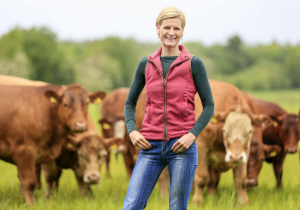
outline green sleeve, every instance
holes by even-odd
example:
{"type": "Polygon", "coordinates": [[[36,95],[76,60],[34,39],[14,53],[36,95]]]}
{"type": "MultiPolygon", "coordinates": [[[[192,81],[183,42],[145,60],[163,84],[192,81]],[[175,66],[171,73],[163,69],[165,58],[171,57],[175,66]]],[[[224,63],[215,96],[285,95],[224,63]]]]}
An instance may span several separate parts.
{"type": "Polygon", "coordinates": [[[193,128],[189,131],[197,137],[203,130],[210,120],[213,115],[214,111],[214,102],[210,85],[209,83],[207,74],[206,69],[202,60],[198,57],[194,56],[192,59],[191,64],[193,78],[195,86],[201,100],[203,108],[203,110],[201,114],[193,128]]]}
{"type": "Polygon", "coordinates": [[[140,95],[145,85],[145,70],[147,62],[147,57],[145,57],[140,60],[136,70],[134,79],[131,85],[128,96],[125,103],[124,112],[128,135],[132,130],[137,130],[136,125],[135,117],[136,105],[140,95]]]}

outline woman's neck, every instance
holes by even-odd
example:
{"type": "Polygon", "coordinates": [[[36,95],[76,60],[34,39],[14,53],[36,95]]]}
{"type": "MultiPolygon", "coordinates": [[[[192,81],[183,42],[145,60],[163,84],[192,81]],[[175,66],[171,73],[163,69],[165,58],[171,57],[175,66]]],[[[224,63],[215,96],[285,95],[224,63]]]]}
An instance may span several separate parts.
{"type": "Polygon", "coordinates": [[[181,52],[179,49],[178,44],[177,46],[171,47],[162,46],[162,49],[161,56],[180,56],[181,52]]]}

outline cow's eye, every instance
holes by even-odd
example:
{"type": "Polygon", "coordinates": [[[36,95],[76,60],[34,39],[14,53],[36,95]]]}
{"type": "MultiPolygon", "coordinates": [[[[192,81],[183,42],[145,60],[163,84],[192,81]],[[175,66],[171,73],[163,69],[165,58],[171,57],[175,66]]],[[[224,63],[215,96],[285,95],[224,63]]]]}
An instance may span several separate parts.
{"type": "Polygon", "coordinates": [[[70,106],[66,103],[64,103],[64,107],[68,107],[70,106]]]}
{"type": "Polygon", "coordinates": [[[252,130],[248,131],[245,135],[246,137],[250,135],[252,132],[252,130]]]}
{"type": "Polygon", "coordinates": [[[227,137],[229,136],[229,135],[226,129],[223,129],[223,135],[227,137]]]}
{"type": "Polygon", "coordinates": [[[86,159],[82,153],[80,151],[78,154],[80,158],[85,159],[86,159]]]}

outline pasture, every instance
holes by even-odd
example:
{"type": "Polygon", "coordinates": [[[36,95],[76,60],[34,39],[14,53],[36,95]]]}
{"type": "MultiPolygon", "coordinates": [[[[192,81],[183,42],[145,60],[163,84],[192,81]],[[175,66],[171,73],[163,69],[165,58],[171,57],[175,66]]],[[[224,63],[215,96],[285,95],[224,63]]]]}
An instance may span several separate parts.
{"type": "MultiPolygon", "coordinates": [[[[93,195],[83,197],[79,197],[77,185],[72,170],[64,170],[60,182],[59,191],[54,193],[52,197],[48,200],[44,199],[45,183],[43,180],[42,190],[35,190],[36,204],[32,207],[28,208],[20,198],[20,194],[19,181],[17,177],[17,171],[16,166],[0,161],[1,178],[0,181],[0,209],[13,209],[52,210],[56,209],[61,210],[88,210],[101,209],[105,210],[110,209],[114,210],[122,208],[122,204],[125,197],[129,181],[125,168],[122,155],[116,157],[112,152],[111,170],[112,178],[110,179],[105,176],[105,168],[103,164],[101,174],[101,183],[92,187],[93,191],[93,195]]],[[[270,209],[274,210],[285,209],[300,209],[300,173],[299,154],[289,155],[285,161],[283,172],[283,190],[279,191],[275,189],[275,178],[271,164],[264,163],[259,179],[259,186],[248,191],[249,198],[251,203],[249,206],[238,206],[233,184],[232,171],[222,174],[219,186],[219,196],[204,196],[204,204],[201,208],[190,201],[189,207],[190,210],[201,209],[221,209],[270,209]]],[[[300,105],[300,90],[284,90],[286,91],[250,92],[254,95],[261,99],[272,101],[278,103],[286,110],[292,113],[298,113],[300,105]]],[[[162,199],[159,198],[159,186],[156,186],[148,202],[146,209],[151,210],[168,210],[168,198],[162,199]]],[[[96,123],[99,118],[99,105],[90,105],[90,111],[96,123]]],[[[194,192],[192,191],[190,198],[191,201],[194,192]]]]}

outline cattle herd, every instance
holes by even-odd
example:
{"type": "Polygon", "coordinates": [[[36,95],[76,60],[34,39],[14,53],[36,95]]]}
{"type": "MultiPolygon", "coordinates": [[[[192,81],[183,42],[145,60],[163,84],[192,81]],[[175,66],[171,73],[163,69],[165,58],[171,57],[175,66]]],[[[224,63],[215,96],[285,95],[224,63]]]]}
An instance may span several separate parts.
{"type": "MultiPolygon", "coordinates": [[[[0,107],[0,158],[5,161],[16,165],[21,186],[21,193],[27,204],[32,205],[34,201],[33,191],[41,186],[40,178],[42,170],[45,177],[46,183],[45,197],[49,197],[54,188],[58,188],[59,178],[63,169],[73,169],[78,184],[80,194],[91,193],[90,185],[100,183],[100,166],[106,161],[106,171],[109,176],[110,149],[112,145],[117,145],[117,152],[123,154],[127,173],[130,178],[140,149],[133,146],[127,133],[124,115],[124,105],[129,92],[129,88],[119,88],[107,94],[103,91],[88,93],[82,85],[74,84],[60,86],[8,76],[0,76],[0,92],[3,97],[0,107]],[[88,112],[88,103],[101,102],[101,116],[99,120],[102,130],[102,136],[100,136],[88,112]]],[[[298,116],[287,112],[275,103],[260,100],[224,82],[210,80],[213,95],[215,103],[215,112],[209,124],[197,138],[198,156],[198,166],[194,179],[194,189],[193,202],[203,203],[203,192],[205,185],[209,194],[217,193],[217,189],[221,173],[232,168],[234,176],[234,183],[237,193],[238,204],[248,204],[247,187],[258,186],[258,177],[264,161],[272,164],[277,182],[276,187],[282,189],[282,172],[284,160],[288,153],[296,153],[298,145],[300,128],[300,109],[298,116]]],[[[144,119],[146,95],[143,90],[137,104],[136,111],[136,126],[139,131],[144,119]]],[[[160,189],[160,196],[166,196],[168,192],[168,170],[164,169],[159,179],[160,189]]],[[[197,93],[195,99],[195,108],[196,120],[200,116],[202,109],[201,101],[197,93]]]]}

